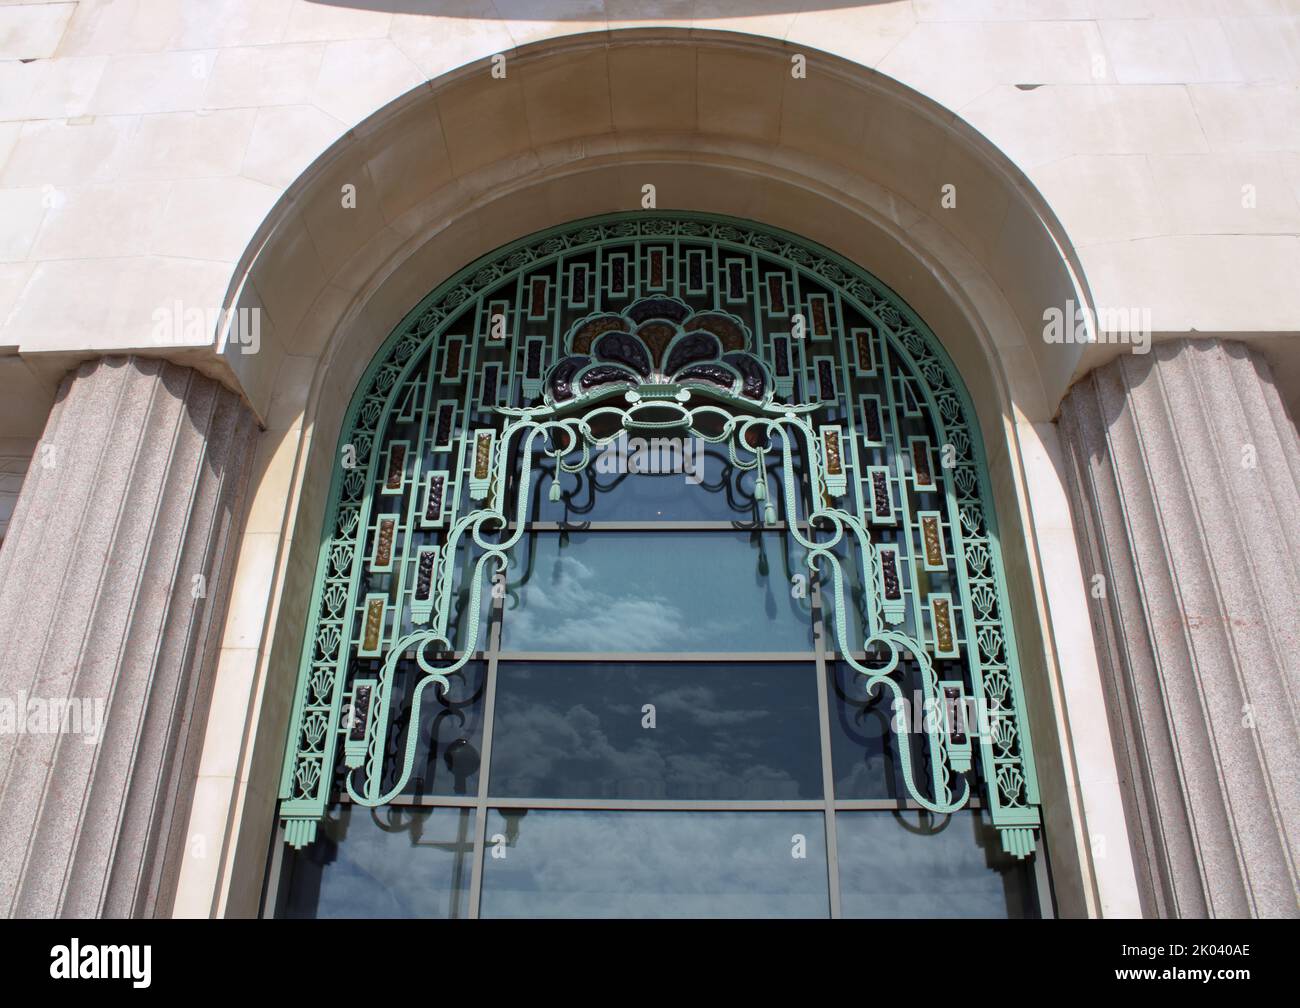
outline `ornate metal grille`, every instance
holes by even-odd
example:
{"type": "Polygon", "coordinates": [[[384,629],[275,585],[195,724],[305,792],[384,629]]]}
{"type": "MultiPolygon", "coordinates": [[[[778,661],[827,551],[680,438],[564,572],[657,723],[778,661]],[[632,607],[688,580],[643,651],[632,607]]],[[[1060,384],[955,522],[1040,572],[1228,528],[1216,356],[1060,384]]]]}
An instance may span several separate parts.
{"type": "Polygon", "coordinates": [[[463,687],[482,643],[484,603],[524,532],[540,474],[551,500],[560,499],[559,473],[584,473],[601,447],[622,434],[690,435],[724,448],[735,469],[753,471],[754,524],[788,528],[830,607],[837,654],[871,691],[909,712],[915,695],[926,709],[919,747],[901,740],[896,755],[910,799],[935,813],[955,812],[979,792],[1007,852],[1023,858],[1035,848],[1038,794],[981,441],[965,390],[937,339],[898,297],[862,270],[793,236],[711,216],[677,213],[594,218],[521,241],[473,264],[426,298],[392,334],[361,382],[346,419],[330,497],[282,777],[280,814],[291,846],[311,843],[335,787],[363,806],[384,806],[406,789],[414,768],[422,692],[463,687]]]}

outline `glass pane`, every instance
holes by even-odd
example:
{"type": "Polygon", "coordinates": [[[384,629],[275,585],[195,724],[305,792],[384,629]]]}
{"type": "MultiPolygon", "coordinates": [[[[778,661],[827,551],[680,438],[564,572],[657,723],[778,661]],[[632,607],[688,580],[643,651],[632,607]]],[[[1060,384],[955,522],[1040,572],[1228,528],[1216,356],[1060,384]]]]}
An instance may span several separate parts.
{"type": "Polygon", "coordinates": [[[480,913],[485,917],[823,917],[829,912],[823,814],[819,812],[617,812],[553,810],[492,810],[489,815],[480,913]]]}
{"type": "MultiPolygon", "coordinates": [[[[628,437],[625,433],[594,453],[588,467],[579,473],[561,473],[561,501],[551,501],[549,493],[555,469],[554,457],[535,450],[528,515],[531,520],[573,523],[631,521],[761,521],[765,504],[754,499],[755,470],[742,470],[732,464],[726,445],[715,445],[694,437],[628,437]]],[[[767,457],[767,490],[781,520],[787,520],[780,442],[775,441],[767,457]]],[[[801,456],[796,450],[793,459],[799,520],[803,513],[804,476],[801,456]]],[[[579,463],[581,455],[574,453],[564,460],[571,465],[579,463]]]]}
{"type": "Polygon", "coordinates": [[[1022,918],[1039,916],[1031,859],[1020,861],[1002,851],[995,831],[982,820],[979,813],[965,812],[942,818],[921,812],[854,812],[836,812],[836,826],[842,913],[846,917],[927,918],[1022,918]]]}
{"type": "MultiPolygon", "coordinates": [[[[422,693],[418,739],[410,779],[403,793],[419,795],[475,795],[478,789],[478,774],[482,744],[484,692],[486,681],[486,662],[471,662],[450,677],[451,688],[446,696],[434,685],[427,686],[422,693]]],[[[392,787],[403,768],[410,720],[410,695],[422,675],[417,668],[411,668],[408,675],[395,681],[392,695],[393,727],[389,733],[389,753],[385,763],[386,775],[383,785],[385,792],[392,787]]]]}
{"type": "Polygon", "coordinates": [[[811,664],[678,664],[650,663],[586,664],[504,662],[499,666],[490,791],[500,797],[753,800],[820,799],[823,794],[815,669],[811,664]]]}
{"type": "Polygon", "coordinates": [[[624,651],[628,652],[719,651],[812,651],[812,637],[807,592],[792,590],[791,576],[805,571],[799,551],[788,544],[786,535],[778,532],[599,532],[530,532],[519,545],[517,559],[510,569],[503,627],[503,651],[624,651]]]}
{"type": "Polygon", "coordinates": [[[353,918],[464,918],[467,914],[474,839],[473,810],[389,808],[373,810],[350,804],[332,807],[321,824],[316,841],[302,850],[286,849],[280,916],[296,918],[348,917],[353,918]]]}
{"type": "MultiPolygon", "coordinates": [[[[831,746],[835,797],[840,799],[909,798],[898,763],[897,739],[892,727],[894,719],[891,696],[883,687],[870,694],[865,690],[866,677],[846,663],[830,663],[827,667],[831,724],[831,746]]],[[[913,745],[913,767],[919,766],[919,749],[913,745]]]]}

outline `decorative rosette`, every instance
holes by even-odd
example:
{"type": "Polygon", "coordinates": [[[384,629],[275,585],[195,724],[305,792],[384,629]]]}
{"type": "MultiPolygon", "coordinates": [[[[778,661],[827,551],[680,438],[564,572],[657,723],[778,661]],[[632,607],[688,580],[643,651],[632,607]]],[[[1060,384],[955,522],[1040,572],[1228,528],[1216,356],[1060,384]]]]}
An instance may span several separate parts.
{"type": "Polygon", "coordinates": [[[717,398],[765,406],[772,398],[774,383],[767,366],[750,351],[750,333],[738,317],[719,311],[697,312],[678,299],[666,297],[646,297],[635,302],[620,313],[599,313],[582,318],[567,335],[565,356],[546,373],[542,392],[547,405],[558,408],[619,392],[635,392],[644,397],[654,397],[666,387],[703,391],[717,398]]]}

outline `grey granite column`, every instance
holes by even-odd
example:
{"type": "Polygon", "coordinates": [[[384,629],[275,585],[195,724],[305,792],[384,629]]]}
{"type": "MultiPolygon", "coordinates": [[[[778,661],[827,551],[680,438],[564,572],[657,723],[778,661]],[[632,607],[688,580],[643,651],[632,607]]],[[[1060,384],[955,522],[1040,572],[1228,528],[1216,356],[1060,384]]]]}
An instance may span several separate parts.
{"type": "Polygon", "coordinates": [[[1300,444],[1262,357],[1238,342],[1181,339],[1156,345],[1148,356],[1126,355],[1098,369],[1073,388],[1062,405],[1060,424],[1085,575],[1093,580],[1092,624],[1102,662],[1120,771],[1125,776],[1131,837],[1148,915],[1176,917],[1297,916],[1297,842],[1300,838],[1300,723],[1297,718],[1300,645],[1300,444]]]}
{"type": "Polygon", "coordinates": [[[65,378],[23,486],[0,555],[0,913],[15,916],[149,916],[169,914],[188,815],[257,430],[254,417],[234,393],[190,368],[156,360],[118,357],[88,362],[65,378]]]}

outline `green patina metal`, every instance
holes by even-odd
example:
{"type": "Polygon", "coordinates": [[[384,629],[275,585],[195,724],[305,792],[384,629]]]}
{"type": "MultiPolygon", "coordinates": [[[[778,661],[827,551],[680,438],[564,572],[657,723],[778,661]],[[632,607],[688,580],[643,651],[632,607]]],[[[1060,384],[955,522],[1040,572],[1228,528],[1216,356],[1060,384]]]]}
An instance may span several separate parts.
{"type": "Polygon", "coordinates": [[[939,341],[894,293],[853,264],[789,234],[707,214],[655,213],[591,218],[524,239],[474,263],[432,293],[396,328],[370,366],[347,413],[328,507],[282,778],[280,811],[290,845],[310,843],[336,785],[362,806],[382,806],[401,793],[412,773],[423,690],[451,690],[479,643],[483,594],[523,536],[538,452],[556,460],[550,499],[559,499],[559,472],[582,473],[602,447],[625,432],[692,436],[727,447],[732,466],[756,471],[754,495],[762,523],[785,522],[829,596],[838,653],[876,690],[905,702],[904,667],[925,705],[923,760],[914,761],[909,743],[895,747],[910,798],[935,813],[955,812],[979,789],[1006,850],[1022,858],[1034,850],[1039,799],[983,448],[968,396],[939,341]],[[398,673],[414,680],[411,722],[397,732],[388,709],[398,673]],[[849,608],[858,606],[863,640],[850,640],[849,608]],[[780,457],[778,486],[769,486],[767,454],[780,457]],[[975,725],[962,717],[966,697],[974,698],[975,725]]]}

